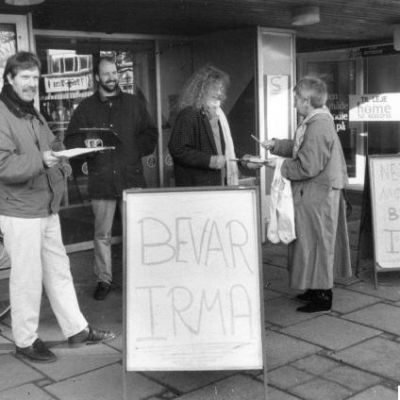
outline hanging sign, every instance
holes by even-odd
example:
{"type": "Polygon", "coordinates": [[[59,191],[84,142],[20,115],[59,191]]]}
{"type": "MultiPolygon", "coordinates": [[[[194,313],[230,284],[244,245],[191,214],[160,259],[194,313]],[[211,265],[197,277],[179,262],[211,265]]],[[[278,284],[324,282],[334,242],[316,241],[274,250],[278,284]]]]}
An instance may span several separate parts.
{"type": "Polygon", "coordinates": [[[89,74],[84,74],[86,75],[72,76],[68,77],[64,76],[44,76],[44,84],[46,93],[69,92],[69,91],[86,90],[90,88],[91,78],[89,74]]]}
{"type": "Polygon", "coordinates": [[[257,188],[212,188],[128,190],[124,192],[124,213],[125,305],[125,365],[127,371],[160,370],[180,371],[203,370],[263,369],[265,353],[262,349],[264,331],[259,224],[257,188]]]}
{"type": "Polygon", "coordinates": [[[381,122],[386,121],[400,121],[400,93],[383,93],[381,94],[374,94],[352,95],[349,96],[350,110],[350,121],[357,122],[368,122],[377,121],[381,122]]]}

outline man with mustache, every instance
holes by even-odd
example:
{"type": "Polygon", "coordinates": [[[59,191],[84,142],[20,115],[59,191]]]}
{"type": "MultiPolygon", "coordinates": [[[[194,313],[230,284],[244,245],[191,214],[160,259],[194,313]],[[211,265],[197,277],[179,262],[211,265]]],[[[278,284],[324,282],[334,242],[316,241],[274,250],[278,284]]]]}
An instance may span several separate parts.
{"type": "Polygon", "coordinates": [[[69,260],[62,242],[58,212],[66,187],[66,179],[70,172],[70,166],[61,158],[56,156],[52,151],[63,149],[62,143],[56,141],[44,118],[34,107],[34,99],[37,93],[40,73],[40,62],[36,55],[23,51],[15,54],[8,59],[3,74],[4,85],[0,95],[0,229],[4,239],[4,245],[11,261],[10,288],[11,322],[13,335],[16,346],[16,356],[30,361],[46,363],[56,361],[56,355],[38,338],[38,328],[43,286],[62,331],[70,345],[91,344],[110,340],[115,337],[114,333],[92,328],[87,322],[80,310],[70,270],[69,260]]]}
{"type": "Polygon", "coordinates": [[[115,150],[98,153],[88,158],[88,169],[89,173],[88,190],[95,219],[94,224],[94,271],[97,277],[97,284],[94,294],[95,299],[104,300],[112,288],[111,238],[114,215],[117,205],[121,207],[122,191],[132,187],[145,187],[145,182],[141,158],[154,152],[157,141],[157,131],[144,105],[137,96],[122,92],[119,86],[117,66],[113,57],[102,57],[96,67],[94,73],[98,88],[97,92],[80,103],[73,115],[67,131],[66,136],[73,134],[84,128],[107,128],[115,133],[118,139],[115,150]]]}

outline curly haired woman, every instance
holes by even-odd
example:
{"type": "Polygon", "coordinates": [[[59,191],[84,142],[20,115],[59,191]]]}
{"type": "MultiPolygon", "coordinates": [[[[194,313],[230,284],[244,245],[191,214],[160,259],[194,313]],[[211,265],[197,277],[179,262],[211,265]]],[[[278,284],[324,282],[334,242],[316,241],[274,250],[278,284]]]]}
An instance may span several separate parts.
{"type": "MultiPolygon", "coordinates": [[[[228,122],[220,106],[226,97],[226,91],[229,84],[229,76],[224,72],[208,64],[196,71],[184,86],[178,104],[179,113],[174,124],[169,144],[169,149],[174,161],[175,182],[177,186],[202,186],[237,185],[239,176],[237,162],[231,160],[236,158],[235,151],[228,122]]],[[[250,169],[259,168],[259,164],[248,162],[243,163],[250,169]]],[[[246,160],[250,159],[250,155],[239,154],[239,156],[246,160]]]]}

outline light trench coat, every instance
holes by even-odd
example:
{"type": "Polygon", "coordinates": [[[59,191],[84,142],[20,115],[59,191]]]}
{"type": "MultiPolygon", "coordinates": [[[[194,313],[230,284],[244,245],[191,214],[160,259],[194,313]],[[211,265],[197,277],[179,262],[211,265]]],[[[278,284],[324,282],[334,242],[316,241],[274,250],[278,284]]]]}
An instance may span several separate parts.
{"type": "Polygon", "coordinates": [[[290,287],[301,290],[310,289],[331,289],[336,277],[347,278],[352,274],[345,208],[345,204],[342,191],[348,181],[346,166],[342,148],[333,123],[332,117],[327,113],[321,113],[313,116],[307,122],[303,140],[296,155],[292,156],[294,140],[275,140],[275,146],[271,153],[284,157],[289,157],[283,163],[281,169],[282,175],[291,181],[295,214],[295,226],[297,239],[289,245],[288,258],[289,280],[290,287]]]}

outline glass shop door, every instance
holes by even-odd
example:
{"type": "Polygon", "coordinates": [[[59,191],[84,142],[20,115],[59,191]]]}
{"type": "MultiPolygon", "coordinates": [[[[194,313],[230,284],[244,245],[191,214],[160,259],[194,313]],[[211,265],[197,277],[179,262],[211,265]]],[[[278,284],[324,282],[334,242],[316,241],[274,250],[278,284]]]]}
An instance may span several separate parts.
{"type": "MultiPolygon", "coordinates": [[[[293,31],[273,30],[265,28],[259,28],[258,34],[257,53],[258,89],[258,136],[261,141],[274,138],[285,139],[292,138],[294,127],[294,112],[292,91],[295,79],[295,37],[293,31]]],[[[273,170],[269,168],[260,168],[260,189],[262,221],[262,241],[266,239],[266,228],[270,219],[269,212],[270,188],[273,177],[273,170]]],[[[267,158],[269,153],[260,148],[260,155],[267,158]]]]}
{"type": "MultiPolygon", "coordinates": [[[[113,41],[97,39],[77,38],[73,39],[47,36],[36,36],[36,51],[42,62],[42,74],[40,88],[40,110],[47,120],[54,134],[62,140],[74,111],[83,99],[93,94],[96,90],[93,72],[93,65],[99,57],[106,55],[115,57],[118,68],[121,89],[126,92],[135,94],[141,97],[156,125],[156,106],[155,61],[154,41],[148,40],[113,41]]],[[[60,214],[63,239],[69,252],[92,248],[93,230],[93,216],[87,190],[88,173],[86,160],[83,156],[69,159],[73,170],[72,176],[68,180],[68,189],[60,214]]],[[[158,165],[156,149],[155,153],[142,159],[146,179],[148,187],[158,187],[158,165]]],[[[122,232],[121,215],[117,209],[113,230],[113,244],[121,241],[122,232]]]]}
{"type": "Polygon", "coordinates": [[[317,75],[327,83],[329,95],[327,105],[334,117],[336,129],[344,151],[349,179],[349,188],[362,189],[364,182],[368,137],[365,127],[365,123],[349,121],[349,95],[362,93],[363,78],[362,69],[362,60],[352,50],[347,50],[321,52],[315,53],[305,53],[297,55],[298,67],[298,78],[307,75],[317,75]]]}

